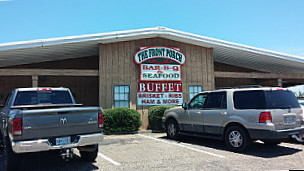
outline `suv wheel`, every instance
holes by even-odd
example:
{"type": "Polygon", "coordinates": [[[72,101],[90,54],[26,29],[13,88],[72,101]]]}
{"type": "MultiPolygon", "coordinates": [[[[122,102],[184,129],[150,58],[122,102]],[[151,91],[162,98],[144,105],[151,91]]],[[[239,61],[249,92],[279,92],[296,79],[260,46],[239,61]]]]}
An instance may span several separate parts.
{"type": "Polygon", "coordinates": [[[252,141],[249,136],[245,129],[239,126],[230,126],[225,133],[225,142],[228,148],[233,151],[239,152],[247,150],[251,145],[252,143],[252,141]]]}
{"type": "Polygon", "coordinates": [[[180,137],[179,132],[179,127],[176,121],[175,121],[171,119],[168,121],[167,121],[166,125],[166,129],[167,137],[171,139],[178,139],[180,137]]]}

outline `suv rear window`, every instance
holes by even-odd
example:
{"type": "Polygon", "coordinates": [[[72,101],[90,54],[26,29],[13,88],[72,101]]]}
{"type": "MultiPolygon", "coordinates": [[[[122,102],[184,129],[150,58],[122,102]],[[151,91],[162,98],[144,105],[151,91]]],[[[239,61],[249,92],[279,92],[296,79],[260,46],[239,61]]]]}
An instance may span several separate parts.
{"type": "Polygon", "coordinates": [[[71,104],[72,102],[72,100],[68,91],[60,91],[54,90],[52,91],[21,91],[17,94],[14,105],[27,105],[46,104],[71,104]]]}
{"type": "Polygon", "coordinates": [[[294,94],[290,91],[277,90],[271,91],[256,90],[252,91],[238,91],[234,93],[233,97],[234,103],[234,107],[237,109],[279,109],[292,108],[296,108],[300,107],[298,102],[294,94]]]}
{"type": "Polygon", "coordinates": [[[277,109],[292,108],[296,108],[300,107],[300,106],[297,99],[294,94],[290,91],[282,91],[278,90],[280,91],[266,91],[266,95],[268,104],[268,108],[271,109],[277,109]]]}

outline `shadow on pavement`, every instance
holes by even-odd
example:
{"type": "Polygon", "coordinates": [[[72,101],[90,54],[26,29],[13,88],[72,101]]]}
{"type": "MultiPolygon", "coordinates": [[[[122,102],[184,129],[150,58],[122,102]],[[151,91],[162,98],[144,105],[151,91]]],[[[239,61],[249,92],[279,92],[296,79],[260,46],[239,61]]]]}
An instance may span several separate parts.
{"type": "MultiPolygon", "coordinates": [[[[20,167],[20,171],[73,171],[83,171],[98,170],[98,167],[93,164],[95,163],[87,162],[83,161],[79,156],[75,155],[70,161],[66,161],[61,158],[56,152],[39,152],[41,153],[36,153],[24,154],[20,157],[22,158],[20,164],[19,162],[20,167]]],[[[3,161],[2,150],[0,153],[0,170],[2,171],[3,167],[3,161]]]]}
{"type": "MultiPolygon", "coordinates": [[[[298,152],[302,151],[301,149],[289,147],[281,146],[280,145],[276,146],[266,145],[262,143],[254,142],[251,148],[248,150],[240,154],[248,155],[265,158],[273,158],[281,156],[291,155],[298,152]]],[[[190,144],[203,146],[219,150],[229,151],[225,145],[224,141],[211,139],[202,138],[194,137],[184,136],[179,140],[177,142],[181,143],[179,142],[190,144]]],[[[169,139],[165,136],[161,137],[159,138],[161,139],[169,139]]]]}

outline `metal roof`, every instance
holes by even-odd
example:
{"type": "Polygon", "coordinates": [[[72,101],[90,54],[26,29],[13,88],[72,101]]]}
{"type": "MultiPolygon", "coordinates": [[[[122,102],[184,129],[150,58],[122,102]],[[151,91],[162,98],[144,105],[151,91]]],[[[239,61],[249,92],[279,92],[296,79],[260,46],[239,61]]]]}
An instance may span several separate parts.
{"type": "Polygon", "coordinates": [[[159,37],[177,41],[210,48],[213,48],[214,61],[223,63],[252,69],[266,72],[285,73],[304,73],[304,57],[296,56],[277,52],[253,47],[221,40],[202,36],[185,32],[175,30],[163,27],[154,27],[156,28],[151,28],[105,33],[74,36],[26,41],[7,43],[0,44],[0,67],[48,61],[98,55],[98,44],[100,43],[104,44],[125,41],[149,38],[159,37]]]}

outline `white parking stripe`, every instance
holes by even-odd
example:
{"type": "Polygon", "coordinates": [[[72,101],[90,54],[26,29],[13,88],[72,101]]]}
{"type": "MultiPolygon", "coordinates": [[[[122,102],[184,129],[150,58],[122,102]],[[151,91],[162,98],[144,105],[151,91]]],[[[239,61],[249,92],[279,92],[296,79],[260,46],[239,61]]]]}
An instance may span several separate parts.
{"type": "Polygon", "coordinates": [[[115,161],[110,158],[99,152],[98,151],[98,156],[99,156],[112,163],[113,165],[120,166],[121,164],[115,161]]]}
{"type": "Polygon", "coordinates": [[[304,151],[304,149],[302,148],[294,147],[286,145],[279,144],[278,146],[289,148],[292,148],[298,150],[304,151]]]}
{"type": "Polygon", "coordinates": [[[220,155],[213,153],[198,149],[186,146],[181,144],[176,144],[178,143],[171,142],[164,140],[159,139],[152,137],[140,134],[136,134],[139,136],[151,139],[157,141],[163,142],[169,144],[170,144],[184,148],[194,151],[203,153],[217,157],[221,158],[225,158],[225,156],[221,155],[220,155]]]}

